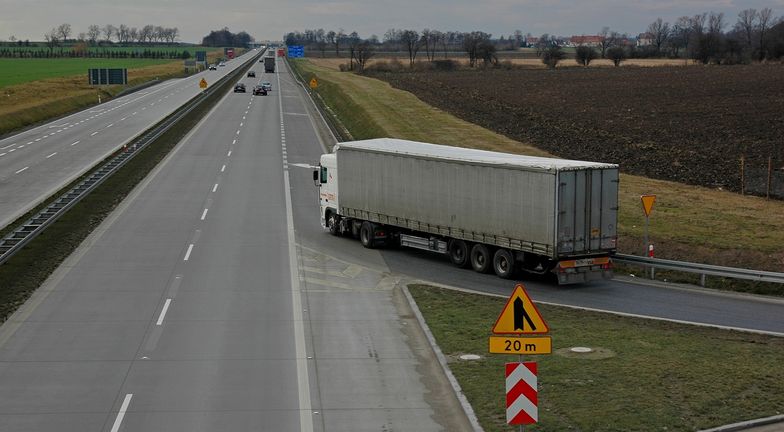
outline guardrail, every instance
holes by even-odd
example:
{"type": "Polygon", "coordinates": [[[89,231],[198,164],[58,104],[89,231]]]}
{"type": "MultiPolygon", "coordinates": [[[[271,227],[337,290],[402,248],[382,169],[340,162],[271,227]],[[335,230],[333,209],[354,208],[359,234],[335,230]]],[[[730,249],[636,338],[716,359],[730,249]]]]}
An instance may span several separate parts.
{"type": "Polygon", "coordinates": [[[652,270],[651,274],[652,278],[656,277],[654,269],[660,269],[678,271],[696,274],[700,274],[700,284],[705,287],[705,282],[706,276],[711,276],[784,284],[784,273],[744,269],[678,261],[621,254],[616,254],[613,258],[614,261],[646,267],[652,270]]]}
{"type": "Polygon", "coordinates": [[[116,172],[130,160],[167,131],[214,93],[220,89],[228,81],[233,80],[244,72],[260,55],[252,57],[235,70],[222,78],[206,90],[193,98],[159,123],[142,134],[123,149],[119,150],[114,156],[94,170],[72,188],[55,199],[41,211],[12,231],[6,236],[0,240],[0,266],[4,263],[112,175],[116,172]]]}

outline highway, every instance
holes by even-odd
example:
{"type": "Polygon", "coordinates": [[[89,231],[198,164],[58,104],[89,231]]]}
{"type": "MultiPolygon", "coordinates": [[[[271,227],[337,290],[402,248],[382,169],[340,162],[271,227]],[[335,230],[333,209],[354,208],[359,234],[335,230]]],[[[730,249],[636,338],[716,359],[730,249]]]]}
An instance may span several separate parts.
{"type": "MultiPolygon", "coordinates": [[[[397,286],[419,280],[508,296],[515,283],[452,267],[445,257],[412,250],[367,250],[353,239],[332,237],[319,226],[317,195],[309,168],[324,150],[306,98],[283,63],[278,62],[278,73],[243,79],[249,89],[260,80],[270,80],[274,86],[268,97],[230,92],[16,313],[0,327],[0,431],[269,431],[470,430],[467,421],[397,286]]],[[[534,300],[711,325],[784,333],[784,301],[620,280],[564,288],[542,279],[523,280],[534,300]]]]}
{"type": "Polygon", "coordinates": [[[107,102],[0,140],[0,228],[5,227],[60,189],[80,176],[97,163],[170,114],[200,92],[199,82],[203,77],[210,85],[237,67],[250,56],[255,55],[259,51],[250,51],[214,71],[208,70],[186,78],[169,80],[148,88],[107,102]]]}
{"type": "MultiPolygon", "coordinates": [[[[389,275],[332,261],[297,246],[293,215],[316,199],[312,183],[302,187],[311,172],[286,165],[310,160],[322,152],[298,89],[282,65],[281,80],[272,74],[273,91],[267,97],[229,92],[205,119],[1,328],[0,335],[0,431],[185,431],[468,430],[435,360],[389,275]],[[305,192],[293,198],[292,190],[305,192]]],[[[317,218],[310,215],[308,226],[318,226],[317,218]]],[[[249,88],[256,80],[244,79],[249,88]]]]}

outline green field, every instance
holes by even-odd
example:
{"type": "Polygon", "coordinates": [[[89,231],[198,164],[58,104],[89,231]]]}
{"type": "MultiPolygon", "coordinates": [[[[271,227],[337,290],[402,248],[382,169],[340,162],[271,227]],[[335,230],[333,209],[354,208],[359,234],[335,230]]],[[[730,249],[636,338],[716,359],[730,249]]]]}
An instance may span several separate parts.
{"type": "Polygon", "coordinates": [[[89,68],[138,68],[153,65],[168,63],[173,60],[167,59],[154,60],[148,59],[107,59],[95,58],[91,59],[75,58],[35,59],[10,59],[0,58],[0,88],[12,85],[49,78],[54,78],[77,75],[83,75],[87,80],[87,72],[89,68]]]}
{"type": "MultiPolygon", "coordinates": [[[[194,57],[196,51],[209,51],[222,50],[222,48],[193,46],[149,45],[151,46],[91,46],[87,47],[87,51],[93,53],[116,52],[134,52],[141,53],[145,51],[162,52],[166,53],[173,52],[178,54],[187,51],[194,57]]],[[[9,50],[14,52],[23,51],[27,52],[32,51],[37,51],[48,52],[49,48],[42,44],[38,46],[20,46],[12,45],[5,45],[0,45],[0,51],[5,51],[9,50]]],[[[61,47],[55,47],[53,51],[55,55],[59,55],[61,51],[68,54],[73,48],[72,44],[61,47]]]]}

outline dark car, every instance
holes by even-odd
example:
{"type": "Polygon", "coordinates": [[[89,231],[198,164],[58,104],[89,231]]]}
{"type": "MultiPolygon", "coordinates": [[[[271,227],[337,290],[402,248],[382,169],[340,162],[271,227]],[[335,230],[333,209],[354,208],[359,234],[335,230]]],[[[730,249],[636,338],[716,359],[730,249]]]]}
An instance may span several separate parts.
{"type": "Polygon", "coordinates": [[[253,95],[266,95],[268,94],[266,89],[260,85],[258,85],[253,88],[253,95]]]}
{"type": "Polygon", "coordinates": [[[246,92],[246,88],[245,84],[241,83],[237,83],[234,88],[234,92],[241,92],[245,93],[246,92]]]}
{"type": "Polygon", "coordinates": [[[215,64],[212,64],[209,66],[209,70],[217,70],[217,68],[215,64]]]}
{"type": "Polygon", "coordinates": [[[255,71],[252,70],[247,72],[247,77],[253,77],[255,78],[256,76],[255,71]]]}

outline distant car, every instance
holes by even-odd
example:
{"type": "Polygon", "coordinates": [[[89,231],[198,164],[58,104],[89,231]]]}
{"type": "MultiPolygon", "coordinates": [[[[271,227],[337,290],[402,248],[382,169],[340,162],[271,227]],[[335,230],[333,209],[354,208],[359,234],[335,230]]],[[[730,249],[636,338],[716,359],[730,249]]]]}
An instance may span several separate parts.
{"type": "Polygon", "coordinates": [[[271,91],[271,83],[267,81],[265,81],[261,83],[261,86],[267,91],[271,91]]]}
{"type": "Polygon", "coordinates": [[[212,64],[209,66],[209,70],[217,70],[217,68],[215,64],[212,64]]]}
{"type": "Polygon", "coordinates": [[[255,78],[256,76],[255,71],[251,70],[247,72],[247,77],[253,77],[255,78]]]}
{"type": "Polygon", "coordinates": [[[219,67],[224,67],[226,66],[225,62],[220,62],[219,65],[219,67]]]}
{"type": "Polygon", "coordinates": [[[237,83],[234,87],[234,92],[240,92],[245,93],[246,91],[246,89],[245,84],[241,83],[237,83]]]}
{"type": "Polygon", "coordinates": [[[268,94],[266,89],[260,85],[258,85],[253,88],[253,95],[266,95],[268,94]]]}

